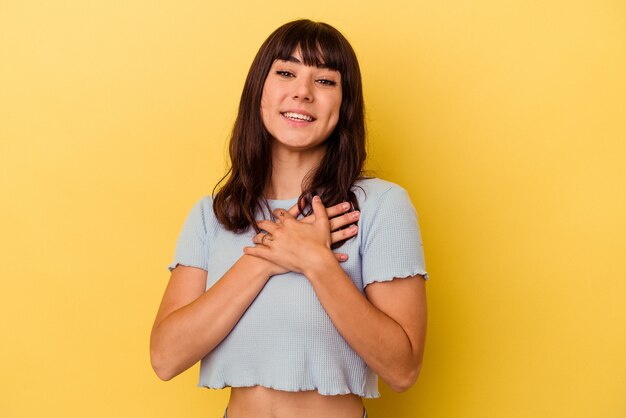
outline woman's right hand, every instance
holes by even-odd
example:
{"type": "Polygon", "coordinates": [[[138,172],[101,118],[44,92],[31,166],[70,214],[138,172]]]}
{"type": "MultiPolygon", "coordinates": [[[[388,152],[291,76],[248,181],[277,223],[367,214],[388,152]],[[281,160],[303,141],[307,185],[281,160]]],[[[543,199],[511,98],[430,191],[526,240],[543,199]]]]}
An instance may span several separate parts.
{"type": "MultiPolygon", "coordinates": [[[[360,215],[360,211],[350,211],[351,206],[349,202],[342,202],[342,203],[326,208],[327,215],[330,221],[331,243],[333,244],[357,235],[357,229],[351,228],[340,229],[346,226],[357,222],[360,215]]],[[[300,214],[297,204],[288,209],[283,209],[279,208],[272,211],[277,223],[281,222],[286,216],[291,216],[295,218],[300,214]]],[[[289,271],[267,260],[262,260],[268,263],[268,267],[271,275],[283,274],[289,271]]],[[[264,245],[263,239],[267,239],[267,234],[263,232],[258,234],[253,237],[253,242],[257,245],[264,245]]],[[[297,220],[306,223],[313,223],[316,217],[312,214],[297,220]]],[[[348,260],[348,255],[344,253],[334,253],[336,258],[340,262],[344,262],[348,260]]]]}

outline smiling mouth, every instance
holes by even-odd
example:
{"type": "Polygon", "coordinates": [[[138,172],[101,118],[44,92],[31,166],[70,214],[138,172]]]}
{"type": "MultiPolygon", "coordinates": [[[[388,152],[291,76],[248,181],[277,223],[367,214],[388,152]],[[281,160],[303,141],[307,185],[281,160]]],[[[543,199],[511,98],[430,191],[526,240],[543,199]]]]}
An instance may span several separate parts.
{"type": "Polygon", "coordinates": [[[295,121],[302,122],[312,122],[316,120],[316,119],[310,116],[297,113],[293,112],[281,112],[281,116],[282,115],[288,119],[295,121]]]}

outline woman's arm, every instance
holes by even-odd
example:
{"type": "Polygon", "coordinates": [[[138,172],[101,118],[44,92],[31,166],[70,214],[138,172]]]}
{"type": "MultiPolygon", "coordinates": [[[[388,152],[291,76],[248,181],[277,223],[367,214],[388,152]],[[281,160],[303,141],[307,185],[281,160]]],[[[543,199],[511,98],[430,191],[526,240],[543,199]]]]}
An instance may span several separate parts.
{"type": "Polygon", "coordinates": [[[361,293],[332,256],[329,246],[327,220],[321,209],[322,205],[316,197],[313,203],[316,218],[315,223],[306,226],[292,218],[283,220],[279,225],[264,220],[259,226],[272,234],[273,241],[266,240],[265,245],[245,249],[245,253],[263,258],[305,275],[311,283],[320,302],[339,332],[358,355],[394,390],[400,392],[408,389],[416,380],[421,367],[426,331],[426,302],[424,280],[420,275],[390,281],[370,284],[365,289],[366,297],[361,293]]]}
{"type": "Polygon", "coordinates": [[[173,270],[153,326],[150,343],[151,359],[152,366],[159,378],[169,380],[190,367],[215,348],[229,333],[272,275],[271,263],[243,255],[215,284],[205,291],[207,272],[201,269],[179,265],[173,270]]]}
{"type": "MultiPolygon", "coordinates": [[[[230,332],[267,282],[271,276],[283,273],[289,270],[268,261],[243,254],[238,260],[215,284],[205,291],[207,276],[207,270],[179,265],[173,270],[154,323],[150,341],[150,350],[152,367],[161,379],[168,380],[186,370],[215,348],[230,332]]],[[[326,214],[333,218],[329,223],[329,231],[333,243],[355,235],[356,231],[340,228],[354,221],[359,213],[344,213],[350,209],[350,204],[344,203],[325,209],[326,214]]],[[[277,210],[297,217],[297,208],[292,208],[288,211],[277,210]]],[[[313,222],[314,216],[301,219],[305,223],[313,222]]],[[[344,260],[341,255],[331,253],[335,260],[344,260]]]]}
{"type": "Polygon", "coordinates": [[[397,279],[387,282],[375,282],[365,288],[366,298],[361,294],[352,281],[335,261],[328,258],[317,267],[305,272],[305,276],[310,280],[321,303],[339,332],[358,355],[396,392],[401,392],[410,388],[415,382],[420,372],[425,341],[427,319],[425,285],[424,279],[419,275],[408,278],[397,279]]]}

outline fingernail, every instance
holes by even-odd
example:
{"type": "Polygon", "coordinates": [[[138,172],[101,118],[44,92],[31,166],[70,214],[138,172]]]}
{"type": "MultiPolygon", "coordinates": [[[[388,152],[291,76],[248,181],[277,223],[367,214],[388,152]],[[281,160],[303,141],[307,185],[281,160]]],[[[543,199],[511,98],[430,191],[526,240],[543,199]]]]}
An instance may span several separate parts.
{"type": "Polygon", "coordinates": [[[359,218],[360,214],[360,212],[358,211],[354,211],[351,216],[354,220],[355,219],[359,218]]]}
{"type": "Polygon", "coordinates": [[[350,228],[351,231],[353,231],[357,230],[357,226],[355,225],[351,225],[350,228]]]}
{"type": "Polygon", "coordinates": [[[320,197],[316,195],[316,196],[313,197],[313,202],[321,202],[321,198],[320,197]]]}
{"type": "Polygon", "coordinates": [[[343,253],[340,257],[340,259],[344,261],[347,260],[348,256],[344,254],[343,253]]]}
{"type": "Polygon", "coordinates": [[[350,208],[350,204],[348,203],[343,203],[341,207],[343,211],[344,210],[348,210],[350,208]]]}

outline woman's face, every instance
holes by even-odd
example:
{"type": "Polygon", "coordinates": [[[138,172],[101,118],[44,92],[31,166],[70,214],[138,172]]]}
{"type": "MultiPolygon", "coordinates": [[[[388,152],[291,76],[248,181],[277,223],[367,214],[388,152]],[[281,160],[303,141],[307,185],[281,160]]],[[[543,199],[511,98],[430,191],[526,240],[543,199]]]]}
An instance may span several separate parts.
{"type": "Polygon", "coordinates": [[[272,137],[274,147],[279,146],[292,151],[303,151],[321,147],[337,125],[342,99],[341,74],[337,71],[322,67],[305,66],[300,53],[297,49],[287,61],[275,60],[265,81],[261,101],[261,116],[265,127],[272,137]]]}

